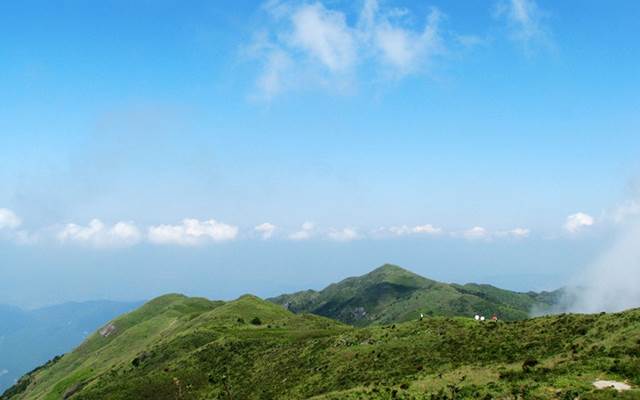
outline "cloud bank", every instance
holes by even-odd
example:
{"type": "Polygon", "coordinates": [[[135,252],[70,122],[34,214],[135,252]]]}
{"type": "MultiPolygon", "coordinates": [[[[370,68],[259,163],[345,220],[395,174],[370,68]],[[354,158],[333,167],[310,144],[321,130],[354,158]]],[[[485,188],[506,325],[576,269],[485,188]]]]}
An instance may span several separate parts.
{"type": "MultiPolygon", "coordinates": [[[[477,226],[461,231],[448,231],[432,224],[400,225],[383,226],[372,230],[362,227],[348,226],[343,228],[318,226],[312,222],[306,221],[297,229],[288,231],[270,222],[264,222],[254,226],[243,228],[213,219],[203,220],[187,218],[176,224],[159,224],[144,226],[139,226],[130,221],[107,223],[98,218],[93,218],[86,224],[70,223],[39,228],[32,231],[22,228],[22,220],[16,213],[6,208],[0,208],[0,238],[19,244],[52,243],[86,246],[99,249],[123,248],[141,244],[180,246],[195,246],[226,242],[241,239],[281,240],[304,241],[312,239],[345,242],[364,239],[375,240],[412,237],[417,238],[445,238],[484,242],[499,240],[523,240],[531,236],[531,229],[521,227],[505,230],[491,230],[481,226],[477,226]]],[[[626,226],[638,214],[635,203],[628,202],[623,204],[603,218],[610,225],[614,222],[626,226]]],[[[568,216],[562,229],[574,235],[594,225],[596,219],[584,213],[578,213],[568,216]]]]}

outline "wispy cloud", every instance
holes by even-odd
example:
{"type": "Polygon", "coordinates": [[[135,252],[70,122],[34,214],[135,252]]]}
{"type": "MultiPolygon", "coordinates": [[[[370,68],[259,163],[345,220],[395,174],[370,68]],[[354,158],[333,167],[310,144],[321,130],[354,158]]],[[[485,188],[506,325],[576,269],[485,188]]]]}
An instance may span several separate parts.
{"type": "Polygon", "coordinates": [[[212,219],[204,221],[193,219],[184,219],[181,224],[173,225],[163,225],[153,226],[148,229],[148,239],[151,243],[158,244],[171,244],[185,246],[192,246],[204,244],[208,242],[218,242],[231,240],[236,238],[239,230],[238,227],[226,224],[212,219]]]}
{"type": "Polygon", "coordinates": [[[491,237],[490,232],[486,229],[482,227],[477,226],[462,232],[462,236],[467,239],[471,240],[488,239],[491,237]]]}
{"type": "Polygon", "coordinates": [[[273,235],[277,227],[273,224],[266,222],[265,222],[254,227],[254,231],[260,234],[261,238],[265,240],[270,239],[273,235]]]}
{"type": "Polygon", "coordinates": [[[315,226],[315,224],[311,222],[305,222],[301,227],[301,229],[289,235],[289,239],[298,241],[302,240],[306,240],[311,238],[314,232],[315,226]]]}
{"type": "Polygon", "coordinates": [[[494,234],[495,237],[504,238],[502,237],[507,237],[518,239],[523,239],[529,237],[531,233],[531,230],[526,228],[516,228],[511,230],[503,231],[499,231],[494,234]]]}
{"type": "Polygon", "coordinates": [[[396,226],[378,228],[374,233],[381,234],[388,233],[395,236],[416,235],[438,235],[443,233],[443,228],[436,227],[431,224],[425,224],[421,225],[410,226],[406,225],[396,226]]]}
{"type": "Polygon", "coordinates": [[[346,16],[341,12],[325,8],[323,4],[318,2],[313,4],[305,4],[294,10],[290,16],[292,30],[286,39],[290,47],[296,48],[311,58],[319,62],[331,72],[343,72],[353,67],[356,60],[356,41],[352,29],[346,24],[346,16]]]}
{"type": "MultiPolygon", "coordinates": [[[[423,31],[414,31],[399,25],[394,25],[390,19],[383,15],[378,15],[378,19],[372,25],[373,44],[379,52],[385,64],[390,67],[395,75],[402,76],[417,71],[433,56],[442,51],[444,47],[439,28],[442,17],[441,12],[434,7],[427,17],[423,31]]],[[[377,3],[372,0],[368,3],[377,3]]]]}
{"type": "Polygon", "coordinates": [[[0,208],[0,230],[5,229],[10,229],[12,230],[18,228],[22,224],[22,220],[11,210],[4,208],[0,208]]]}
{"type": "Polygon", "coordinates": [[[502,0],[497,4],[495,13],[496,17],[506,22],[512,40],[519,43],[528,54],[536,49],[541,47],[549,49],[553,47],[552,35],[550,27],[545,23],[546,13],[540,8],[535,0],[502,0]]]}
{"type": "Polygon", "coordinates": [[[461,238],[472,241],[488,241],[510,239],[516,240],[529,238],[531,234],[531,229],[519,227],[507,230],[490,230],[480,226],[476,226],[460,232],[455,232],[450,235],[453,237],[461,238]]]}
{"type": "Polygon", "coordinates": [[[328,238],[335,241],[346,242],[354,240],[361,238],[360,237],[356,229],[352,228],[344,228],[342,229],[334,229],[330,230],[328,234],[327,233],[328,238]]]}
{"type": "Polygon", "coordinates": [[[414,29],[411,23],[413,17],[409,11],[392,8],[381,8],[377,0],[365,0],[358,19],[351,24],[343,11],[327,7],[323,2],[303,3],[270,0],[263,5],[267,18],[266,28],[262,27],[248,48],[249,55],[260,61],[262,69],[256,82],[259,98],[270,99],[287,90],[295,88],[297,82],[304,82],[306,86],[315,85],[338,87],[350,87],[354,78],[374,71],[394,79],[422,71],[427,68],[435,56],[444,53],[446,47],[440,28],[442,13],[434,7],[425,17],[422,28],[414,29]]]}
{"type": "Polygon", "coordinates": [[[640,215],[640,201],[636,200],[628,200],[614,208],[610,213],[610,217],[612,218],[614,222],[619,224],[628,222],[632,220],[635,221],[640,215]]]}
{"type": "Polygon", "coordinates": [[[21,245],[30,244],[34,244],[38,239],[37,235],[27,230],[22,228],[23,223],[21,218],[12,210],[5,208],[0,208],[0,239],[7,239],[21,245]]]}

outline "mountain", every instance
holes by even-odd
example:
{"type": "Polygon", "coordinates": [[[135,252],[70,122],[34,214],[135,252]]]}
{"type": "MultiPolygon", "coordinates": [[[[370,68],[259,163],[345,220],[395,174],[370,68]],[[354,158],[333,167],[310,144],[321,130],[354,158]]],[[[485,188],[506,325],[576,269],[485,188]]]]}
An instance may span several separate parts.
{"type": "Polygon", "coordinates": [[[295,293],[282,295],[268,300],[281,305],[296,313],[311,313],[324,316],[357,326],[405,321],[414,319],[421,313],[430,316],[472,316],[479,313],[488,316],[495,314],[501,319],[518,320],[527,318],[532,308],[543,309],[551,307],[560,296],[560,291],[536,293],[519,293],[501,289],[488,285],[469,284],[463,285],[443,283],[428,279],[394,265],[387,264],[365,275],[358,277],[352,277],[331,285],[320,291],[309,290],[295,293]]]}
{"type": "Polygon", "coordinates": [[[28,371],[56,356],[70,351],[81,343],[88,335],[106,322],[123,313],[139,307],[141,303],[124,303],[105,301],[92,301],[94,302],[68,303],[32,310],[23,310],[17,307],[0,305],[0,392],[13,385],[18,378],[28,371]]]}
{"type": "Polygon", "coordinates": [[[313,314],[294,314],[276,304],[248,295],[227,303],[169,294],[153,300],[139,308],[106,324],[72,352],[47,364],[25,376],[2,396],[2,400],[42,399],[99,400],[292,399],[530,399],[579,399],[640,398],[636,388],[619,395],[612,390],[596,390],[593,385],[595,380],[625,381],[633,387],[640,384],[640,309],[617,314],[579,315],[560,315],[517,321],[479,322],[467,317],[434,317],[394,324],[357,328],[313,314]]]}

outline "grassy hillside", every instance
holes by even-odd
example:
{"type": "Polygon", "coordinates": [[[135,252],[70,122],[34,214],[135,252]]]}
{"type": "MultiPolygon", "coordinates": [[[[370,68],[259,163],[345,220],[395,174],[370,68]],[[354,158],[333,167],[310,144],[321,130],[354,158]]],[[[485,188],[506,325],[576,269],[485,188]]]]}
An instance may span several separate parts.
{"type": "Polygon", "coordinates": [[[425,278],[394,265],[385,265],[363,276],[348,278],[338,283],[333,284],[320,291],[311,290],[278,296],[267,300],[286,306],[290,310],[297,313],[312,313],[334,319],[357,326],[364,326],[375,323],[380,324],[405,321],[413,319],[421,313],[432,316],[472,316],[477,313],[489,316],[496,314],[502,319],[515,320],[527,318],[532,308],[543,309],[550,306],[556,298],[550,293],[519,293],[501,289],[488,285],[478,285],[474,284],[460,285],[442,283],[425,278]]]}
{"type": "Polygon", "coordinates": [[[435,317],[395,324],[355,328],[316,315],[294,314],[275,304],[250,296],[226,303],[169,295],[154,300],[135,311],[117,319],[93,335],[79,348],[27,376],[3,396],[1,400],[38,399],[168,399],[472,399],[508,398],[537,399],[575,399],[640,398],[636,389],[620,394],[607,390],[595,390],[591,383],[596,379],[614,379],[640,386],[640,309],[612,315],[562,315],[510,322],[505,321],[480,323],[468,318],[435,317]]]}

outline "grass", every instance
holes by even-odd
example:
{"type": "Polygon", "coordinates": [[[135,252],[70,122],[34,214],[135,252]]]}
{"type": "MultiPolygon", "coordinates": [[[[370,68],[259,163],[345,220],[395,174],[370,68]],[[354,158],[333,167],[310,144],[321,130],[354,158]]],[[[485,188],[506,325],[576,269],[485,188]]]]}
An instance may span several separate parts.
{"type": "Polygon", "coordinates": [[[356,328],[320,316],[294,314],[275,304],[250,296],[226,303],[170,295],[161,297],[114,321],[117,331],[107,339],[95,334],[73,352],[27,376],[1,400],[70,398],[76,400],[111,399],[369,399],[480,399],[487,398],[522,399],[639,399],[640,393],[637,389],[621,394],[607,390],[595,390],[591,383],[597,379],[624,380],[637,388],[640,384],[640,309],[618,314],[551,316],[512,322],[506,321],[479,323],[468,318],[436,317],[399,323],[356,328]],[[257,317],[261,324],[250,323],[257,317]]]}

